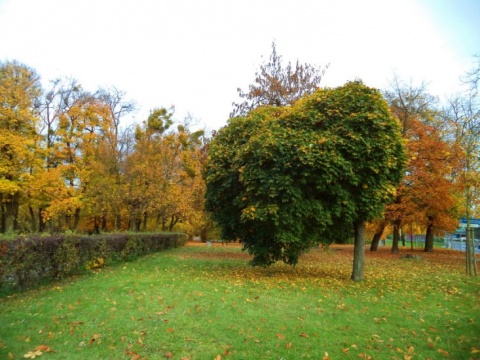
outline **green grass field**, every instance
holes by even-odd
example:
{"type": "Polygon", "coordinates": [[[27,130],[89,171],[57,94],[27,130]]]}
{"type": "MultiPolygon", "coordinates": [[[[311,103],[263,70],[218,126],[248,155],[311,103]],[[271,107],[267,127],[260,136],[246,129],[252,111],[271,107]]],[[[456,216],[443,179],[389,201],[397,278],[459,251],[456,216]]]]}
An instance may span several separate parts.
{"type": "Polygon", "coordinates": [[[446,250],[439,250],[432,254],[417,253],[422,259],[400,259],[409,250],[403,249],[400,255],[391,255],[385,247],[375,254],[367,252],[366,280],[356,284],[349,280],[353,255],[351,246],[332,246],[328,252],[317,249],[304,256],[296,268],[278,264],[269,268],[253,268],[248,265],[249,256],[235,246],[203,246],[185,247],[148,256],[133,262],[106,268],[42,288],[0,299],[0,359],[22,359],[26,356],[48,359],[313,359],[480,359],[480,279],[464,277],[463,254],[446,250]]]}

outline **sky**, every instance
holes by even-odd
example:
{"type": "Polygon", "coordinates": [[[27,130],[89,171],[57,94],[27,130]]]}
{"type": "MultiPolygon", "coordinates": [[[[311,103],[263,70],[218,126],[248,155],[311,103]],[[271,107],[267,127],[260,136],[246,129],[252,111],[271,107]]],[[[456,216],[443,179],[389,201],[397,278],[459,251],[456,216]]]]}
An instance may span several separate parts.
{"type": "Polygon", "coordinates": [[[368,86],[386,89],[394,74],[402,80],[415,86],[425,81],[431,94],[444,98],[458,91],[461,76],[474,66],[474,55],[480,55],[480,0],[155,0],[0,0],[0,61],[17,60],[35,69],[46,88],[52,79],[63,77],[76,78],[84,89],[93,92],[100,87],[114,86],[126,93],[126,98],[136,102],[138,111],[124,121],[124,125],[143,122],[153,108],[175,106],[175,118],[180,121],[190,114],[199,126],[212,131],[226,125],[233,101],[238,102],[237,87],[247,90],[262,62],[268,60],[273,40],[285,64],[289,61],[323,66],[330,64],[320,85],[332,87],[339,86],[350,80],[361,79],[368,86]]]}

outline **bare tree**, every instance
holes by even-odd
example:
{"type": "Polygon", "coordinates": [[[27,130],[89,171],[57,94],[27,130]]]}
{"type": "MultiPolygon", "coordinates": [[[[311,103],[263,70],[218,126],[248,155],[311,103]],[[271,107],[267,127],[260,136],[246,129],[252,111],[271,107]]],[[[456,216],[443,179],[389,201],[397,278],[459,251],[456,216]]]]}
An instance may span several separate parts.
{"type": "Polygon", "coordinates": [[[290,62],[285,68],[282,63],[282,56],[277,53],[275,42],[272,42],[272,51],[268,63],[264,63],[260,66],[260,70],[255,74],[255,82],[249,86],[248,92],[244,92],[241,88],[237,88],[238,96],[245,101],[238,103],[232,102],[234,108],[229,117],[243,116],[252,110],[263,105],[280,106],[290,105],[297,100],[307,94],[313,93],[319,86],[322,78],[329,65],[328,64],[323,68],[308,64],[300,64],[298,59],[294,67],[290,62]]]}

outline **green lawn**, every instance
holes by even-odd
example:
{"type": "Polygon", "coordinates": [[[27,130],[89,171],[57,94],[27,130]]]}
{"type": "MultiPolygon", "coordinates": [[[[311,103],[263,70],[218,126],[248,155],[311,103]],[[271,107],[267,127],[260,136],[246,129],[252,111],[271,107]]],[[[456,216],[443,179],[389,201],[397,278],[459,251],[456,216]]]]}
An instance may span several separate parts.
{"type": "Polygon", "coordinates": [[[480,359],[480,279],[464,277],[463,254],[445,250],[430,254],[418,253],[422,259],[402,259],[381,248],[378,254],[367,253],[367,280],[356,284],[349,280],[353,255],[351,246],[332,247],[329,252],[315,250],[303,257],[296,269],[281,264],[268,268],[253,268],[247,265],[249,257],[237,247],[187,246],[167,251],[42,288],[0,299],[0,359],[20,359],[39,346],[43,346],[42,359],[303,359],[480,359]]]}

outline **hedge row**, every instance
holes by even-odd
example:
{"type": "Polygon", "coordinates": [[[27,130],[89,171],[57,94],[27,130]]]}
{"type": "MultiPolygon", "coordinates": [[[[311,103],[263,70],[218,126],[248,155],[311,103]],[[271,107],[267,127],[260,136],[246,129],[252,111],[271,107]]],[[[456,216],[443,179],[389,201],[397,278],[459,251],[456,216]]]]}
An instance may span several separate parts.
{"type": "Polygon", "coordinates": [[[103,266],[107,264],[122,261],[130,261],[142,255],[184,245],[188,238],[183,234],[113,234],[92,236],[72,235],[38,236],[20,237],[12,241],[0,240],[0,292],[19,289],[24,290],[42,281],[61,279],[74,274],[80,273],[86,270],[103,266]]]}

